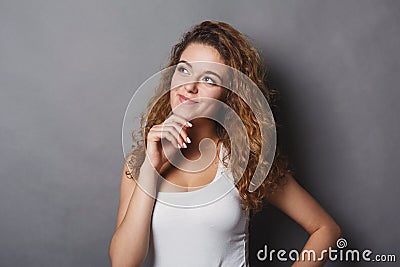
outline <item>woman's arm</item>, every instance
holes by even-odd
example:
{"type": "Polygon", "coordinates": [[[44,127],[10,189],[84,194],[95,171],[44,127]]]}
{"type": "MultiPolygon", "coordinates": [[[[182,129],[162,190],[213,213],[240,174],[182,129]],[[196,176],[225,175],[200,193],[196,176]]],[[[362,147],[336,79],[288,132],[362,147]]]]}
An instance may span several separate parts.
{"type": "Polygon", "coordinates": [[[287,184],[283,186],[283,190],[275,193],[268,197],[269,202],[281,210],[304,228],[310,235],[300,255],[298,260],[292,265],[298,267],[303,266],[312,267],[323,266],[327,259],[328,253],[323,254],[323,260],[318,260],[321,256],[321,254],[324,249],[328,250],[330,247],[335,248],[337,239],[341,236],[341,230],[337,223],[333,219],[317,202],[308,192],[297,183],[291,174],[287,173],[287,184]],[[308,254],[305,253],[306,258],[302,259],[302,253],[307,250],[311,250],[315,251],[317,261],[313,261],[313,257],[311,257],[311,261],[308,261],[308,254]]]}
{"type": "Polygon", "coordinates": [[[138,181],[132,179],[128,179],[125,173],[128,169],[125,163],[122,176],[121,185],[120,202],[118,212],[116,229],[112,238],[109,248],[109,256],[113,266],[141,266],[147,255],[149,245],[150,225],[153,207],[155,201],[153,197],[148,195],[147,192],[154,196],[157,183],[157,174],[149,163],[145,161],[140,170],[138,181]],[[140,186],[135,186],[139,180],[140,186]]]}
{"type": "Polygon", "coordinates": [[[147,135],[147,143],[145,160],[140,168],[139,176],[136,181],[129,180],[125,174],[128,169],[125,163],[122,176],[121,185],[120,203],[118,211],[117,226],[109,247],[109,256],[113,266],[141,266],[147,256],[149,245],[152,213],[155,201],[160,170],[163,165],[181,148],[186,146],[185,141],[188,137],[186,130],[187,127],[192,127],[191,123],[178,116],[173,114],[161,124],[153,126],[147,135]],[[164,145],[160,144],[163,138],[169,141],[164,145]]]}

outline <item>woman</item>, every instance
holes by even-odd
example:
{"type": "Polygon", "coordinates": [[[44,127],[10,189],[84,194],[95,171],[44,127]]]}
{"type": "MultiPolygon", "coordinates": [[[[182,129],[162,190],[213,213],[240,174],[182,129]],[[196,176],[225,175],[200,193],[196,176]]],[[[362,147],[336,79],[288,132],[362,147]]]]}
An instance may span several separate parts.
{"type": "MultiPolygon", "coordinates": [[[[248,266],[248,221],[251,215],[258,211],[268,202],[279,208],[304,228],[311,235],[302,250],[313,250],[317,253],[334,246],[341,233],[339,226],[295,180],[286,159],[277,147],[274,159],[267,177],[253,193],[248,190],[261,153],[260,143],[261,137],[260,128],[255,125],[255,117],[241,97],[221,86],[223,77],[214,72],[204,72],[195,62],[206,62],[229,66],[247,75],[260,89],[268,101],[272,102],[272,92],[264,84],[265,69],[258,53],[240,32],[223,22],[204,21],[185,34],[172,50],[169,66],[174,70],[170,75],[165,75],[163,83],[171,88],[167,94],[161,85],[142,123],[144,135],[124,167],[121,184],[121,191],[116,230],[110,243],[109,254],[113,266],[219,266],[248,266]],[[207,116],[196,116],[191,113],[203,98],[225,104],[239,116],[247,132],[250,151],[247,166],[241,174],[233,167],[239,165],[234,161],[235,151],[240,151],[238,142],[231,142],[228,132],[211,117],[219,110],[217,104],[205,105],[214,107],[207,116]],[[169,205],[160,199],[187,201],[217,189],[230,187],[221,173],[226,170],[229,177],[235,179],[234,189],[205,205],[194,205],[190,206],[169,205]],[[195,162],[201,165],[206,161],[214,163],[196,172],[187,171],[191,161],[201,158],[207,160],[195,162]],[[179,167],[171,162],[178,150],[184,155],[183,162],[179,167]],[[187,77],[193,77],[198,74],[196,82],[184,82],[187,77]],[[164,178],[162,182],[157,181],[159,176],[164,178]],[[228,168],[225,159],[230,163],[228,168]],[[191,190],[198,187],[204,188],[191,190]]],[[[326,252],[324,260],[316,261],[298,260],[292,266],[322,266],[326,259],[326,252]]]]}

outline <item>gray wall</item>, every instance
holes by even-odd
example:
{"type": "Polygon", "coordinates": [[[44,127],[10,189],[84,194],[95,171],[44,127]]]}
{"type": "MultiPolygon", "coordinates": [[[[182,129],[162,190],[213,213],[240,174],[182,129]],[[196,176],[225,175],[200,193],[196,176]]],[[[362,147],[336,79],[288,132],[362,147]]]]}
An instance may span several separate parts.
{"type": "MultiPolygon", "coordinates": [[[[157,1],[145,4],[131,1],[3,1],[0,6],[0,266],[109,266],[107,250],[115,226],[119,196],[119,186],[123,160],[121,141],[121,127],[125,108],[137,87],[166,63],[170,49],[184,31],[194,24],[206,19],[226,21],[252,38],[270,66],[271,85],[282,92],[280,120],[286,125],[279,138],[298,169],[297,179],[341,225],[350,248],[370,249],[377,253],[393,253],[400,257],[399,248],[400,237],[398,207],[400,184],[398,177],[399,156],[399,92],[398,83],[400,38],[398,34],[400,3],[395,1],[262,1],[227,1],[157,1]]],[[[268,207],[252,221],[251,252],[252,266],[267,266],[256,262],[255,253],[266,244],[271,248],[301,248],[308,237],[303,229],[275,208],[268,207]]],[[[337,262],[326,266],[366,266],[362,263],[346,264],[337,262]]],[[[275,262],[271,266],[288,266],[275,262]]]]}

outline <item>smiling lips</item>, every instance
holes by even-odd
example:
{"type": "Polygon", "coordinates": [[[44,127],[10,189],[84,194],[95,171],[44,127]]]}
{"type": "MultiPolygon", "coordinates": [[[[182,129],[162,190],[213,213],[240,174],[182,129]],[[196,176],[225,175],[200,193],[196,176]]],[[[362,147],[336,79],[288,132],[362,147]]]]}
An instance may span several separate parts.
{"type": "Polygon", "coordinates": [[[188,98],[182,95],[178,94],[180,103],[190,104],[194,104],[199,103],[195,101],[190,99],[191,98],[188,98]]]}

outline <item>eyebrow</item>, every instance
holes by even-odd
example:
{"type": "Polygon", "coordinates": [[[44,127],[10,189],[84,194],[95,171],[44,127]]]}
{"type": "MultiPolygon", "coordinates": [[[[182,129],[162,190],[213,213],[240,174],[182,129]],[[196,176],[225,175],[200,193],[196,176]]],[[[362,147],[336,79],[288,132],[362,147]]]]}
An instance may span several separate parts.
{"type": "MultiPolygon", "coordinates": [[[[212,71],[206,71],[203,73],[210,74],[214,75],[220,79],[220,80],[222,84],[223,78],[222,80],[221,76],[216,73],[212,71]]],[[[188,66],[192,68],[192,66],[188,61],[184,60],[180,60],[178,63],[178,64],[180,63],[184,63],[188,65],[188,66]]]]}
{"type": "Polygon", "coordinates": [[[188,61],[184,60],[181,60],[177,63],[179,64],[180,63],[184,63],[188,65],[189,67],[193,67],[192,66],[188,61]]]}

